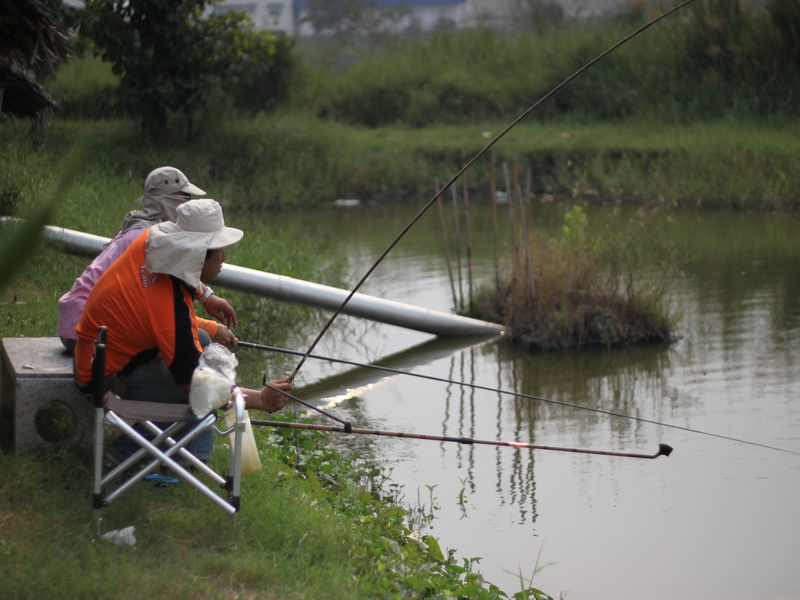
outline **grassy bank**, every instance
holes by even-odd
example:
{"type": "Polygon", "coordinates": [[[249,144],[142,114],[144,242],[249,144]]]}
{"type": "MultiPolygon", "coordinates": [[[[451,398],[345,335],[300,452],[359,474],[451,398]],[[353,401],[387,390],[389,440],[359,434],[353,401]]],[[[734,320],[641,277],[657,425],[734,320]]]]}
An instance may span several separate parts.
{"type": "MultiPolygon", "coordinates": [[[[264,469],[244,477],[237,549],[231,547],[230,518],[184,484],[157,487],[147,484],[133,490],[105,510],[104,532],[134,525],[136,542],[132,548],[92,538],[90,457],[78,451],[17,456],[0,453],[0,532],[0,569],[5,595],[21,600],[43,598],[261,598],[265,599],[444,598],[506,598],[506,594],[483,581],[471,561],[457,561],[432,538],[418,536],[411,528],[429,518],[429,509],[419,506],[416,519],[399,506],[399,499],[375,469],[339,457],[331,440],[319,435],[282,435],[258,431],[264,469]]],[[[524,597],[548,598],[532,589],[524,597]]]]}
{"type": "MultiPolygon", "coordinates": [[[[0,129],[0,164],[6,177],[0,189],[0,212],[13,213],[35,196],[61,157],[80,139],[89,139],[92,149],[79,185],[109,182],[103,193],[105,203],[120,199],[114,217],[129,209],[153,164],[176,164],[204,185],[229,210],[255,210],[314,206],[342,198],[389,201],[432,196],[435,180],[447,181],[508,124],[496,122],[457,126],[437,126],[420,130],[389,126],[377,128],[349,127],[303,114],[286,113],[210,127],[188,144],[169,144],[156,148],[141,143],[132,124],[125,121],[55,122],[44,144],[33,151],[25,131],[0,129]]],[[[590,201],[657,202],[670,207],[705,207],[789,211],[800,207],[800,183],[792,176],[800,130],[800,121],[752,122],[719,121],[678,126],[639,120],[615,124],[537,123],[525,121],[509,132],[466,172],[471,189],[488,192],[492,161],[497,165],[517,159],[522,170],[531,169],[533,194],[568,196],[590,201]]],[[[86,216],[70,209],[84,200],[64,199],[58,219],[66,226],[86,216]]]]}

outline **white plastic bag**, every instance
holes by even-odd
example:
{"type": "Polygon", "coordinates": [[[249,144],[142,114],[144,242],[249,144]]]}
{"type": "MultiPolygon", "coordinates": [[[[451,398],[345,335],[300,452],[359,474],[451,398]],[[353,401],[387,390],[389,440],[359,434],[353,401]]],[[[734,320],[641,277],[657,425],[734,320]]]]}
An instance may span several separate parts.
{"type": "MultiPolygon", "coordinates": [[[[242,454],[241,471],[242,475],[257,471],[262,468],[260,458],[248,412],[246,409],[243,415],[243,420],[245,424],[245,430],[242,436],[242,454]]],[[[232,408],[224,414],[225,421],[228,427],[232,426],[235,421],[235,408],[232,408]]],[[[229,439],[232,449],[235,449],[235,438],[232,434],[229,439]]]]}
{"type": "Polygon", "coordinates": [[[135,529],[133,525],[122,529],[109,531],[101,536],[102,538],[113,542],[119,545],[132,547],[136,544],[135,529]]]}
{"type": "Polygon", "coordinates": [[[217,343],[211,343],[205,349],[200,358],[198,366],[194,371],[189,395],[190,405],[195,416],[202,418],[212,411],[228,403],[231,397],[232,389],[235,385],[236,369],[238,362],[234,354],[225,347],[217,343]]]}

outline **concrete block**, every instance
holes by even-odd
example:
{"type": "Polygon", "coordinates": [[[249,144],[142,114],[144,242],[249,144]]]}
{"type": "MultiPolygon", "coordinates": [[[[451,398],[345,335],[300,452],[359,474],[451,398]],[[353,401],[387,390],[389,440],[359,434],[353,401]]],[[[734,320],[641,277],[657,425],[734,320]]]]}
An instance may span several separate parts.
{"type": "Polygon", "coordinates": [[[77,389],[73,381],[72,356],[65,352],[58,338],[5,338],[0,341],[0,442],[3,448],[18,452],[38,448],[53,449],[75,445],[90,447],[93,439],[93,427],[94,409],[90,400],[77,389]]]}

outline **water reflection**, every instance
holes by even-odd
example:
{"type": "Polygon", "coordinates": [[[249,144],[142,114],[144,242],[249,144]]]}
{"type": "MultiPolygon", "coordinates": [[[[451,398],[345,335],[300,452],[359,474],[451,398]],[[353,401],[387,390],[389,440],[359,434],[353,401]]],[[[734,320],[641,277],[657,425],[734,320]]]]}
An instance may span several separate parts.
{"type": "MultiPolygon", "coordinates": [[[[668,347],[575,353],[522,354],[504,341],[483,342],[466,348],[460,340],[433,340],[380,360],[375,364],[457,383],[422,382],[412,377],[364,368],[352,368],[298,390],[298,395],[324,409],[338,408],[338,414],[359,426],[377,427],[376,422],[397,422],[391,399],[396,393],[405,394],[403,411],[426,416],[408,421],[413,433],[553,445],[555,437],[581,440],[585,446],[593,444],[597,427],[608,428],[613,446],[607,450],[624,450],[634,441],[655,448],[656,443],[635,419],[664,420],[678,407],[678,392],[670,386],[664,373],[669,372],[671,352],[668,347]],[[643,405],[636,398],[663,398],[668,402],[643,405]],[[633,418],[616,417],[580,409],[608,411],[633,418]],[[539,396],[558,403],[519,397],[517,393],[539,396]],[[496,373],[493,381],[486,380],[487,366],[496,373]],[[395,388],[395,391],[378,390],[379,386],[395,388]],[[382,398],[376,406],[376,395],[382,398]]],[[[536,453],[475,445],[440,442],[437,460],[458,473],[466,494],[473,495],[488,471],[482,464],[491,456],[496,502],[517,507],[515,523],[536,523],[536,453]]],[[[396,447],[398,442],[358,440],[358,450],[372,456],[384,456],[389,446],[396,447]]],[[[417,453],[405,448],[406,457],[417,453]]]]}
{"type": "Polygon", "coordinates": [[[473,338],[433,338],[423,343],[394,354],[389,355],[379,360],[354,366],[350,363],[360,362],[334,358],[330,362],[346,369],[309,385],[299,387],[297,391],[305,399],[327,407],[334,406],[339,403],[357,397],[360,393],[389,378],[403,375],[402,372],[413,373],[440,360],[451,358],[456,352],[472,346],[488,344],[494,339],[489,337],[477,337],[473,338]]]}
{"type": "Polygon", "coordinates": [[[551,402],[521,398],[514,398],[516,418],[546,422],[549,430],[566,426],[573,432],[593,429],[599,423],[607,423],[614,433],[625,438],[638,429],[637,419],[664,420],[674,413],[678,395],[675,387],[670,384],[668,376],[673,355],[671,348],[665,345],[609,350],[597,349],[580,352],[551,352],[539,354],[520,354],[519,350],[506,344],[499,344],[496,359],[504,374],[503,387],[555,401],[551,402]],[[642,405],[641,398],[673,399],[668,404],[642,405]],[[612,417],[593,410],[616,413],[632,418],[612,417]],[[562,406],[557,403],[565,403],[573,406],[562,406]]]}

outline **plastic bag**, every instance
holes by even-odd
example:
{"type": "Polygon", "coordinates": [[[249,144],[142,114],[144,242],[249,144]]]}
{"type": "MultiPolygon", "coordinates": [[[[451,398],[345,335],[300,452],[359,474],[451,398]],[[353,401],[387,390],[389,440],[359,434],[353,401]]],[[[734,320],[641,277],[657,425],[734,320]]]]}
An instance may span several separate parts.
{"type": "Polygon", "coordinates": [[[122,529],[109,531],[101,536],[102,538],[113,542],[119,545],[133,547],[136,543],[135,530],[135,526],[130,526],[122,529]]]}
{"type": "Polygon", "coordinates": [[[200,418],[228,403],[231,397],[232,389],[235,385],[237,359],[233,353],[220,344],[211,342],[205,349],[200,358],[199,363],[193,374],[189,398],[193,413],[200,418]]]}
{"type": "MultiPolygon", "coordinates": [[[[242,451],[241,474],[244,475],[260,470],[262,466],[248,412],[249,411],[245,410],[243,416],[245,427],[242,438],[242,451]]],[[[228,427],[232,426],[235,421],[235,407],[225,413],[224,417],[228,427]]],[[[235,437],[231,435],[230,442],[232,449],[235,449],[235,437]]]]}

